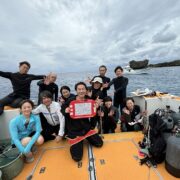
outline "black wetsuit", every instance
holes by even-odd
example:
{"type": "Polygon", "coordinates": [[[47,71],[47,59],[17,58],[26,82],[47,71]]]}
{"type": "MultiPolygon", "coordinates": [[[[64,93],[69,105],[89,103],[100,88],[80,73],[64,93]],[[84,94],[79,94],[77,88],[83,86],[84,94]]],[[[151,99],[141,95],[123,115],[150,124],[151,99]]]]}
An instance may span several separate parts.
{"type": "MultiPolygon", "coordinates": [[[[90,81],[93,81],[95,77],[101,77],[103,82],[103,84],[109,83],[110,82],[110,78],[105,76],[103,76],[97,75],[99,76],[94,76],[92,80],[90,81]]],[[[103,91],[103,97],[106,97],[107,95],[107,89],[108,91],[110,87],[106,87],[108,88],[103,88],[102,93],[103,91]]]]}
{"type": "Polygon", "coordinates": [[[67,98],[66,98],[63,96],[59,97],[62,98],[64,100],[64,104],[63,102],[61,106],[62,107],[61,111],[63,114],[65,118],[65,137],[68,133],[68,124],[69,120],[68,122],[69,116],[70,115],[63,112],[63,107],[64,109],[65,103],[66,103],[71,99],[75,97],[75,95],[71,93],[69,97],[67,98]]]}
{"type": "Polygon", "coordinates": [[[53,100],[57,102],[58,100],[58,85],[56,83],[52,83],[48,84],[49,85],[44,84],[44,80],[41,80],[37,82],[37,84],[39,87],[38,103],[39,105],[40,103],[40,93],[46,90],[50,92],[51,92],[51,93],[53,96],[53,100]]]}
{"type": "Polygon", "coordinates": [[[9,105],[15,108],[19,106],[22,100],[31,98],[30,97],[30,89],[31,81],[33,80],[37,80],[42,79],[46,76],[42,75],[38,75],[26,74],[20,74],[18,71],[17,73],[5,72],[0,71],[0,76],[8,79],[11,81],[13,88],[13,92],[8,95],[2,99],[0,101],[0,114],[2,114],[4,109],[5,104],[6,105],[9,105]]]}
{"type": "Polygon", "coordinates": [[[115,133],[115,130],[117,126],[117,124],[119,117],[119,112],[117,108],[113,106],[112,106],[109,108],[108,109],[105,105],[104,107],[103,105],[102,110],[104,113],[104,117],[102,118],[103,122],[102,126],[103,130],[104,135],[105,134],[111,132],[111,133],[115,133]],[[108,115],[111,110],[114,112],[113,116],[110,116],[108,115]]]}
{"type": "Polygon", "coordinates": [[[105,96],[104,95],[103,91],[99,88],[100,89],[94,89],[92,86],[87,88],[91,91],[92,91],[92,94],[91,99],[96,100],[98,98],[103,100],[105,96]]]}
{"type": "Polygon", "coordinates": [[[128,83],[128,78],[121,76],[122,77],[117,77],[112,79],[112,80],[109,84],[109,88],[113,83],[114,85],[114,91],[115,89],[114,96],[114,106],[118,108],[119,108],[119,104],[120,106],[121,113],[124,106],[124,101],[126,97],[126,90],[128,83]]]}
{"type": "Polygon", "coordinates": [[[138,130],[142,130],[142,128],[143,128],[141,124],[139,124],[139,123],[132,126],[127,123],[132,122],[134,122],[134,118],[135,120],[137,115],[141,116],[140,115],[140,107],[138,105],[134,105],[134,107],[131,113],[130,114],[130,115],[127,114],[123,112],[122,114],[123,118],[122,117],[123,121],[122,124],[124,123],[126,128],[124,130],[121,125],[122,131],[131,131],[138,130]]]}
{"type": "MultiPolygon", "coordinates": [[[[76,100],[76,96],[67,101],[62,107],[62,111],[63,115],[67,117],[68,118],[68,122],[67,125],[68,130],[67,134],[69,138],[75,138],[78,136],[83,136],[89,132],[93,127],[91,123],[91,122],[93,119],[94,118],[90,118],[72,119],[69,114],[70,113],[65,113],[65,109],[70,106],[69,105],[71,101],[76,100]]],[[[70,149],[71,154],[72,158],[76,161],[80,161],[82,159],[83,153],[83,141],[80,142],[76,144],[71,146],[70,149]]],[[[88,140],[90,144],[96,146],[96,147],[100,147],[103,145],[103,141],[102,140],[98,134],[95,134],[91,136],[86,138],[88,140]]]]}

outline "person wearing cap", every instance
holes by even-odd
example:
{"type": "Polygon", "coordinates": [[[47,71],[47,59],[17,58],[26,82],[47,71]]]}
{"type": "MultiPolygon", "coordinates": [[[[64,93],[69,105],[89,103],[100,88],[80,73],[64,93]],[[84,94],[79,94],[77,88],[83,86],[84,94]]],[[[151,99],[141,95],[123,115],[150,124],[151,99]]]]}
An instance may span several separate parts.
{"type": "Polygon", "coordinates": [[[52,94],[48,91],[43,91],[40,95],[42,103],[31,112],[34,114],[38,114],[42,113],[41,118],[42,129],[43,129],[41,133],[44,138],[45,141],[52,140],[56,139],[56,142],[58,142],[63,139],[62,138],[64,134],[65,122],[64,116],[63,116],[61,112],[61,108],[58,102],[52,101],[52,94]]]}
{"type": "Polygon", "coordinates": [[[52,93],[53,97],[53,100],[57,102],[58,100],[58,86],[55,82],[57,78],[57,74],[52,72],[42,80],[38,81],[37,84],[39,87],[38,103],[39,105],[40,103],[40,96],[41,92],[45,91],[46,90],[52,93]]]}
{"type": "Polygon", "coordinates": [[[101,77],[95,77],[92,82],[92,86],[88,88],[90,89],[88,90],[92,93],[90,95],[91,99],[95,100],[97,99],[101,99],[101,101],[104,97],[103,90],[103,82],[101,77]]]}
{"type": "Polygon", "coordinates": [[[29,99],[30,97],[30,87],[32,80],[39,80],[44,78],[46,76],[44,75],[39,75],[27,74],[31,66],[29,62],[25,61],[19,63],[19,72],[14,73],[10,72],[6,72],[0,71],[0,76],[8,79],[11,81],[13,88],[13,92],[8,95],[0,100],[0,115],[2,114],[4,110],[4,106],[8,105],[14,108],[15,108],[19,107],[21,102],[26,99],[29,99]]]}
{"type": "Polygon", "coordinates": [[[110,82],[110,78],[106,76],[105,76],[107,71],[107,67],[105,65],[101,65],[99,68],[99,75],[93,77],[90,81],[90,83],[92,83],[94,79],[94,78],[99,77],[102,79],[103,85],[102,83],[103,90],[102,88],[103,97],[106,97],[107,95],[107,91],[109,88],[108,83],[110,82]]]}
{"type": "Polygon", "coordinates": [[[119,119],[119,113],[118,109],[114,106],[112,104],[112,98],[109,96],[108,96],[104,98],[103,103],[104,101],[102,108],[101,107],[100,117],[102,117],[102,126],[103,132],[104,134],[111,133],[115,133],[115,130],[117,126],[117,123],[119,119]]]}
{"type": "Polygon", "coordinates": [[[117,66],[114,70],[115,74],[116,74],[116,78],[113,78],[109,84],[108,83],[109,88],[111,85],[114,85],[114,106],[118,108],[119,108],[120,105],[120,111],[122,115],[122,110],[125,105],[124,100],[125,102],[126,96],[126,91],[128,83],[128,78],[123,76],[123,68],[121,66],[117,66]]]}

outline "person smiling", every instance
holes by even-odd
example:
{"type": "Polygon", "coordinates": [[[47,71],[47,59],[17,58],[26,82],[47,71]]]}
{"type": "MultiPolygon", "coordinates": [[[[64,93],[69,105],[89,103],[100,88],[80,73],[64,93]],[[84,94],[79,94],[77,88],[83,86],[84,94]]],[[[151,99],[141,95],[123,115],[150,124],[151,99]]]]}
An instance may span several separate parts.
{"type": "Polygon", "coordinates": [[[9,128],[10,133],[12,141],[13,146],[16,146],[20,152],[24,154],[26,158],[26,162],[29,163],[33,161],[34,160],[33,153],[35,153],[36,149],[35,142],[38,146],[39,145],[43,144],[44,140],[42,136],[40,135],[41,131],[41,125],[40,121],[39,116],[35,115],[32,114],[32,110],[34,105],[32,101],[30,100],[23,100],[20,106],[20,111],[21,111],[20,115],[19,115],[10,121],[9,128]]]}
{"type": "Polygon", "coordinates": [[[13,92],[8,95],[0,100],[0,115],[2,114],[4,110],[4,106],[8,105],[14,108],[15,108],[19,107],[21,102],[26,99],[29,99],[30,97],[30,87],[32,80],[39,80],[44,78],[46,76],[44,75],[38,75],[28,74],[28,72],[31,66],[29,62],[25,61],[19,63],[19,72],[14,73],[10,72],[6,72],[0,71],[0,76],[8,79],[11,81],[13,88],[13,92]]]}

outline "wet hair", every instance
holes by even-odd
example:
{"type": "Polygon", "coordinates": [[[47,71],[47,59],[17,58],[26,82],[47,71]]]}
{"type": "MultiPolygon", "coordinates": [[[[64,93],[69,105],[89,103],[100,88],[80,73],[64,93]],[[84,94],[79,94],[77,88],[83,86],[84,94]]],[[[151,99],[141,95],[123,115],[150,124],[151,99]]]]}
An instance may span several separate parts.
{"type": "Polygon", "coordinates": [[[41,102],[44,97],[47,98],[53,99],[53,97],[52,93],[46,90],[44,92],[43,90],[40,94],[40,96],[41,102]]]}
{"type": "Polygon", "coordinates": [[[83,85],[84,86],[86,90],[88,90],[87,85],[83,82],[79,82],[75,84],[75,89],[77,92],[77,88],[79,85],[83,85]]]}
{"type": "Polygon", "coordinates": [[[26,64],[29,68],[29,70],[31,66],[29,62],[25,61],[23,61],[19,63],[19,66],[23,66],[21,65],[26,64]]]}
{"type": "Polygon", "coordinates": [[[107,69],[108,68],[104,65],[100,65],[102,66],[99,66],[99,70],[101,68],[105,68],[106,71],[107,69]]]}
{"type": "Polygon", "coordinates": [[[117,70],[120,69],[122,72],[123,70],[124,69],[120,66],[117,66],[114,70],[115,74],[117,70]]]}
{"type": "Polygon", "coordinates": [[[110,101],[112,102],[112,98],[109,96],[107,96],[103,99],[104,103],[110,101]]]}
{"type": "Polygon", "coordinates": [[[60,91],[61,95],[63,90],[68,90],[70,92],[71,91],[69,87],[67,86],[62,86],[60,89],[60,91]]]}
{"type": "Polygon", "coordinates": [[[22,106],[26,103],[32,104],[31,105],[33,109],[34,105],[34,104],[32,100],[26,99],[27,100],[23,100],[20,104],[20,109],[22,109],[22,106]]]}

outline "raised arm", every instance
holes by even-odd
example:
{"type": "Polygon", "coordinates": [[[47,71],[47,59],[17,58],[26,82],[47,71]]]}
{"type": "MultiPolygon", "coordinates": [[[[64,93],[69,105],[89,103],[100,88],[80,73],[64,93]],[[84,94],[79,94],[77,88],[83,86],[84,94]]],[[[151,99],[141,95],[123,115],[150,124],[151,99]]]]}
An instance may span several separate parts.
{"type": "Polygon", "coordinates": [[[40,80],[45,78],[47,76],[43,75],[37,75],[29,74],[30,79],[33,80],[40,80]]]}
{"type": "Polygon", "coordinates": [[[0,76],[6,78],[11,79],[11,77],[12,73],[10,72],[6,72],[0,71],[0,76]]]}

